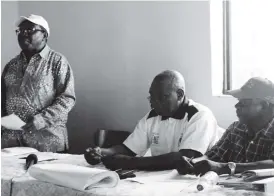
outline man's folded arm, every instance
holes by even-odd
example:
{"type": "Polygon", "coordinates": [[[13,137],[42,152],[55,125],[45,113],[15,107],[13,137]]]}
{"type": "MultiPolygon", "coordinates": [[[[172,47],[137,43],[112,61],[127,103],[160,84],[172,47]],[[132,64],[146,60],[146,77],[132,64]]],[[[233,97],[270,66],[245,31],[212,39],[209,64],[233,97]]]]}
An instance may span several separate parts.
{"type": "MultiPolygon", "coordinates": [[[[263,169],[267,169],[274,168],[274,146],[273,144],[273,148],[268,159],[260,161],[245,163],[236,163],[236,168],[235,172],[237,173],[241,173],[248,170],[263,169]]],[[[224,168],[226,166],[225,164],[224,168]]]]}
{"type": "Polygon", "coordinates": [[[189,158],[194,158],[202,156],[202,153],[199,152],[191,149],[181,149],[181,150],[177,152],[173,152],[157,156],[141,157],[135,156],[138,155],[125,145],[124,144],[120,145],[117,145],[110,148],[101,148],[101,152],[104,156],[121,155],[126,155],[131,157],[129,161],[128,158],[123,164],[121,159],[121,163],[124,167],[124,169],[129,169],[152,170],[150,171],[157,170],[161,170],[176,169],[177,165],[177,164],[181,162],[183,156],[189,158]]]}
{"type": "Polygon", "coordinates": [[[267,169],[274,168],[274,160],[268,159],[270,160],[256,161],[258,162],[242,163],[237,163],[236,166],[236,173],[241,173],[247,170],[263,169],[267,169]]]}
{"type": "Polygon", "coordinates": [[[190,158],[194,157],[198,157],[202,155],[201,153],[190,149],[183,149],[177,152],[173,152],[156,156],[142,157],[134,157],[132,161],[136,169],[145,170],[152,170],[150,171],[157,170],[163,170],[176,169],[177,165],[178,162],[179,164],[182,160],[182,156],[190,158]]]}

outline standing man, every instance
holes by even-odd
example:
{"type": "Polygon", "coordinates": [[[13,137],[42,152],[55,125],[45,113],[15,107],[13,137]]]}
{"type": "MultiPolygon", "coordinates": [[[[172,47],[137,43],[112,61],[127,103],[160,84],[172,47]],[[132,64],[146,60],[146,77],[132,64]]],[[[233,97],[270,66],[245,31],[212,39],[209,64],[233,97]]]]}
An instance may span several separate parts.
{"type": "Polygon", "coordinates": [[[1,148],[19,146],[26,146],[35,148],[41,151],[63,152],[68,150],[68,137],[66,125],[68,114],[75,104],[74,79],[72,70],[66,58],[61,54],[49,48],[47,41],[50,34],[50,30],[47,22],[42,16],[34,15],[27,17],[21,17],[17,23],[17,28],[16,33],[19,45],[22,50],[21,53],[11,60],[5,67],[2,74],[1,83],[1,105],[2,107],[1,116],[6,116],[13,113],[19,117],[26,123],[21,130],[11,130],[4,127],[1,128],[2,144],[1,148]]]}
{"type": "Polygon", "coordinates": [[[192,158],[201,156],[217,142],[223,133],[218,125],[213,113],[206,107],[187,98],[186,93],[185,82],[183,77],[178,71],[167,70],[157,75],[154,79],[149,90],[149,101],[152,109],[140,120],[132,134],[126,139],[122,145],[114,146],[110,148],[101,148],[89,149],[85,155],[86,160],[91,164],[96,164],[101,160],[106,167],[114,170],[119,168],[126,169],[155,170],[164,170],[177,168],[176,163],[179,160],[183,160],[182,167],[187,168],[189,163],[181,156],[192,158]],[[152,157],[142,157],[150,147],[151,151],[152,157]],[[98,156],[100,153],[103,157],[98,156]]]}
{"type": "Polygon", "coordinates": [[[227,92],[239,100],[235,106],[237,115],[239,119],[239,121],[232,123],[223,136],[213,148],[206,153],[206,156],[192,160],[193,169],[196,174],[203,174],[209,171],[214,171],[220,174],[229,174],[240,173],[248,170],[274,168],[274,83],[267,79],[259,77],[252,78],[243,85],[241,89],[231,91],[227,92]]]}

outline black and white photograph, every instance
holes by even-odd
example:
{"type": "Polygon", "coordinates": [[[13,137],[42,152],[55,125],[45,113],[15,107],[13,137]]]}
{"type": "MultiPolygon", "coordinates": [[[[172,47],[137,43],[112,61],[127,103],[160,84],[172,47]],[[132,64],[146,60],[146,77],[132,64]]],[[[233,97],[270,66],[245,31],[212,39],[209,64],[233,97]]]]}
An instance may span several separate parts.
{"type": "Polygon", "coordinates": [[[15,1],[1,0],[1,196],[8,196],[274,196],[274,10],[274,0],[218,0],[136,1],[27,1],[19,0],[15,1]]]}

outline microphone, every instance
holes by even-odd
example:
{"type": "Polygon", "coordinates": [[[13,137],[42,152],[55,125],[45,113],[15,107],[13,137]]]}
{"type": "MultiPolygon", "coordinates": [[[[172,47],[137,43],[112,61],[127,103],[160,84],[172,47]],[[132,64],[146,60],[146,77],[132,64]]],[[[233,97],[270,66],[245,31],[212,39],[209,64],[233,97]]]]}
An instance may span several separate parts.
{"type": "Polygon", "coordinates": [[[28,155],[28,157],[26,159],[26,164],[25,167],[27,171],[29,167],[37,163],[38,162],[38,158],[37,155],[33,154],[32,154],[28,155]]]}

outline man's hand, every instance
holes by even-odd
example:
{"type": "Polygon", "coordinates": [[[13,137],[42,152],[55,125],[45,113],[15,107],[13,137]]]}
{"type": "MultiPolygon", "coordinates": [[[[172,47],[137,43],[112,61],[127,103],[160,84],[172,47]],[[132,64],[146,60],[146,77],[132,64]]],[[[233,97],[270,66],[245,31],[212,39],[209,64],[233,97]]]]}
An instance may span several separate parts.
{"type": "Polygon", "coordinates": [[[122,169],[135,169],[133,157],[125,155],[117,154],[116,155],[108,156],[106,156],[101,159],[106,168],[113,170],[122,169]]]}
{"type": "Polygon", "coordinates": [[[201,159],[200,161],[194,160],[192,160],[195,175],[203,175],[207,172],[209,171],[213,171],[220,175],[221,174],[223,173],[224,168],[224,164],[222,163],[216,162],[206,159],[201,159]]]}
{"type": "Polygon", "coordinates": [[[85,153],[84,154],[85,159],[89,164],[94,165],[95,165],[101,162],[102,155],[101,157],[100,154],[101,156],[101,151],[100,147],[96,147],[94,148],[90,148],[86,149],[85,153]]]}
{"type": "Polygon", "coordinates": [[[183,156],[182,155],[181,160],[177,161],[176,162],[176,168],[179,174],[181,175],[192,174],[194,171],[193,165],[190,162],[191,159],[187,157],[183,156]]]}
{"type": "Polygon", "coordinates": [[[33,133],[31,132],[35,131],[35,127],[33,123],[34,122],[30,122],[28,123],[23,126],[22,125],[22,130],[27,131],[25,132],[33,133]]]}

